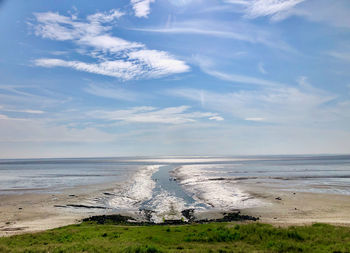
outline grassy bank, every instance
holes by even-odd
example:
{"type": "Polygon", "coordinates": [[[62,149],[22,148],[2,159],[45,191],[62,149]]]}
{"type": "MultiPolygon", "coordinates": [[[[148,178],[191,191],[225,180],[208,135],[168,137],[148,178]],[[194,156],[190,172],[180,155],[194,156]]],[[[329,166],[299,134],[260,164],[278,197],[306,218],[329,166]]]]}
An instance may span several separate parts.
{"type": "Polygon", "coordinates": [[[133,252],[350,252],[350,227],[338,227],[322,224],[316,224],[311,226],[282,228],[276,228],[269,225],[259,223],[239,225],[232,223],[218,223],[172,226],[138,226],[105,224],[100,226],[94,222],[85,222],[81,224],[68,226],[40,233],[19,235],[6,238],[0,238],[0,252],[7,252],[133,252]]]}

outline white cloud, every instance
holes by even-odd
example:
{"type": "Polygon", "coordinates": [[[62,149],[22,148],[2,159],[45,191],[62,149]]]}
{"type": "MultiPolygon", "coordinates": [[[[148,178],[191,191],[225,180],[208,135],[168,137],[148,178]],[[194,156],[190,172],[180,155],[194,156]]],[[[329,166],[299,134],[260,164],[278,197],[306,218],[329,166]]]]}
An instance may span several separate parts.
{"type": "Polygon", "coordinates": [[[89,20],[91,22],[96,22],[100,23],[111,22],[116,19],[118,19],[124,15],[126,14],[118,10],[113,9],[106,13],[99,12],[88,16],[87,15],[87,20],[89,20]]]}
{"type": "Polygon", "coordinates": [[[199,119],[204,118],[212,120],[220,121],[224,119],[215,113],[207,112],[189,112],[190,107],[186,106],[170,107],[160,109],[152,107],[146,106],[142,107],[134,107],[129,109],[112,111],[94,111],[87,114],[91,117],[102,119],[109,121],[120,121],[136,123],[151,123],[174,124],[181,124],[193,122],[197,121],[199,119]]]}
{"type": "Polygon", "coordinates": [[[249,118],[245,118],[245,120],[250,121],[263,121],[264,119],[265,118],[254,117],[256,118],[251,118],[247,117],[249,118]]]}
{"type": "Polygon", "coordinates": [[[292,16],[300,16],[314,22],[321,22],[338,27],[350,28],[350,17],[349,15],[350,7],[347,0],[336,0],[332,1],[326,0],[225,0],[226,3],[232,4],[236,7],[242,7],[237,11],[244,11],[246,18],[256,18],[266,16],[270,16],[272,21],[280,21],[292,16]]]}
{"type": "Polygon", "coordinates": [[[134,60],[149,67],[149,69],[146,74],[151,76],[149,77],[158,77],[163,76],[169,74],[181,73],[189,71],[189,67],[183,61],[175,59],[173,56],[166,52],[153,50],[141,50],[137,51],[133,51],[128,54],[129,58],[134,60]]]}
{"type": "Polygon", "coordinates": [[[246,17],[251,18],[255,18],[265,16],[271,16],[272,20],[278,20],[283,19],[288,12],[294,7],[299,4],[306,0],[225,0],[226,4],[227,3],[238,5],[244,5],[244,10],[246,17]]]}
{"type": "Polygon", "coordinates": [[[225,119],[223,117],[219,116],[215,116],[211,117],[208,119],[218,121],[222,121],[225,119]]]}
{"type": "Polygon", "coordinates": [[[75,40],[87,35],[87,34],[94,35],[101,33],[105,29],[99,24],[92,24],[90,27],[88,23],[85,23],[74,20],[70,17],[64,16],[57,13],[49,12],[44,13],[33,13],[38,23],[34,27],[35,34],[44,38],[55,40],[63,41],[70,40],[75,40]]]}
{"type": "Polygon", "coordinates": [[[156,78],[172,74],[180,73],[189,71],[189,67],[182,61],[174,59],[172,56],[165,52],[148,50],[133,51],[129,55],[129,61],[118,60],[110,61],[104,61],[100,63],[88,63],[77,61],[67,61],[59,59],[38,59],[34,61],[35,65],[48,68],[55,67],[68,67],[77,70],[97,74],[119,78],[125,80],[137,79],[142,77],[147,78],[156,78]]]}
{"type": "Polygon", "coordinates": [[[156,50],[150,50],[142,43],[128,41],[118,37],[113,36],[108,32],[113,28],[105,24],[121,17],[122,13],[116,10],[113,10],[108,13],[98,13],[88,16],[85,22],[74,18],[60,15],[61,14],[51,12],[35,14],[38,24],[35,25],[35,34],[44,38],[61,41],[68,40],[79,46],[80,52],[89,52],[89,55],[93,58],[92,62],[84,62],[80,61],[42,58],[34,61],[37,66],[46,67],[66,67],[81,71],[114,77],[125,80],[144,78],[157,78],[173,74],[183,73],[189,71],[190,67],[183,61],[175,58],[174,56],[167,52],[156,50]],[[83,49],[87,47],[87,50],[83,49]]]}
{"type": "Polygon", "coordinates": [[[33,62],[38,66],[50,68],[53,67],[67,67],[72,68],[76,70],[97,74],[109,76],[119,78],[126,80],[134,79],[134,78],[138,77],[144,73],[144,71],[141,66],[132,62],[123,61],[119,60],[111,61],[104,61],[100,63],[88,63],[77,61],[68,61],[57,59],[38,59],[33,62]]]}
{"type": "Polygon", "coordinates": [[[279,14],[287,11],[305,0],[253,0],[247,9],[247,16],[251,18],[254,18],[262,16],[272,16],[273,19],[279,19],[279,14]]]}
{"type": "Polygon", "coordinates": [[[147,18],[150,12],[150,5],[156,1],[154,0],[131,0],[131,3],[133,7],[135,14],[135,16],[141,18],[141,17],[146,18],[147,18]]]}
{"type": "Polygon", "coordinates": [[[134,42],[130,42],[120,38],[108,35],[109,34],[103,34],[101,35],[89,36],[85,36],[79,39],[78,43],[82,45],[90,46],[94,48],[96,50],[101,50],[102,52],[117,53],[122,51],[135,49],[139,48],[143,48],[145,47],[143,44],[134,42]]]}

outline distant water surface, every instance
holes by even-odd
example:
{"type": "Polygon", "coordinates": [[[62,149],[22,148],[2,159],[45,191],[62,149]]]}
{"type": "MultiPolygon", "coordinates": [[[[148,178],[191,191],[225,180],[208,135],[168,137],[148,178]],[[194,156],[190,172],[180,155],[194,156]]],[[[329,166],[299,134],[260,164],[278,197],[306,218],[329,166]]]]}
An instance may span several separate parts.
{"type": "Polygon", "coordinates": [[[287,190],[311,192],[328,193],[345,194],[350,195],[350,155],[332,156],[273,156],[255,157],[250,160],[235,161],[227,163],[221,163],[212,166],[208,165],[201,170],[203,176],[207,176],[211,178],[224,179],[229,179],[244,183],[249,183],[257,185],[262,185],[279,188],[283,190],[287,190]]]}
{"type": "Polygon", "coordinates": [[[125,180],[138,169],[139,164],[131,162],[123,162],[123,159],[113,158],[96,158],[80,159],[22,159],[0,160],[0,194],[5,194],[29,192],[58,192],[64,189],[83,185],[98,184],[112,182],[119,182],[125,180]]]}
{"type": "MultiPolygon", "coordinates": [[[[121,158],[87,158],[65,159],[22,159],[0,160],[0,194],[31,192],[57,192],[63,189],[77,186],[124,181],[134,174],[138,169],[147,165],[157,164],[170,165],[174,168],[185,165],[185,171],[189,179],[193,176],[193,168],[200,171],[202,176],[216,180],[227,179],[245,183],[260,184],[288,190],[328,193],[350,194],[350,155],[343,155],[339,156],[268,156],[234,157],[171,157],[171,159],[153,157],[148,159],[135,157],[121,158]]],[[[175,183],[168,180],[169,184],[175,183]]],[[[168,170],[169,166],[163,168],[168,170]]]]}

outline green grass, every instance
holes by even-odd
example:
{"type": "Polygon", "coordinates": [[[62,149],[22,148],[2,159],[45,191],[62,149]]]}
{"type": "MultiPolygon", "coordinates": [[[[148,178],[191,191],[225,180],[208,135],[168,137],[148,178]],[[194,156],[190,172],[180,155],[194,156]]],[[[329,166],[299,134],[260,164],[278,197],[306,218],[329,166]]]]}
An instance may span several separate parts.
{"type": "Polygon", "coordinates": [[[68,226],[39,233],[0,238],[0,252],[350,252],[350,227],[339,227],[323,224],[317,224],[309,226],[282,228],[277,228],[270,225],[256,223],[252,224],[237,225],[233,223],[218,223],[175,226],[140,226],[100,225],[90,222],[85,222],[81,224],[68,226]]]}

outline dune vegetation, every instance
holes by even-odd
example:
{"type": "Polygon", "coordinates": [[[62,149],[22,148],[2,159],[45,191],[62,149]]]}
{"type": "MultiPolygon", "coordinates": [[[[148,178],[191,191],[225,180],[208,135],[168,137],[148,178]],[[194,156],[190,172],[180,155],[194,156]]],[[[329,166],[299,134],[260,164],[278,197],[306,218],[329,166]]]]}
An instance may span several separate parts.
{"type": "Polygon", "coordinates": [[[83,222],[83,223],[59,228],[43,232],[19,235],[0,238],[0,252],[7,252],[350,252],[350,228],[323,224],[316,224],[309,226],[304,226],[280,228],[265,224],[255,223],[246,224],[226,223],[193,224],[185,225],[157,225],[141,226],[121,224],[98,224],[94,222],[83,222]]]}

